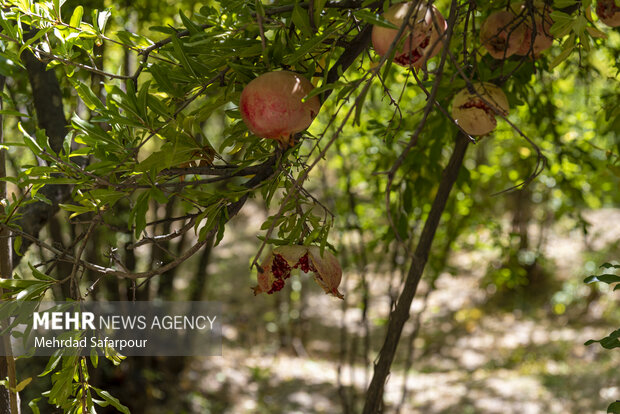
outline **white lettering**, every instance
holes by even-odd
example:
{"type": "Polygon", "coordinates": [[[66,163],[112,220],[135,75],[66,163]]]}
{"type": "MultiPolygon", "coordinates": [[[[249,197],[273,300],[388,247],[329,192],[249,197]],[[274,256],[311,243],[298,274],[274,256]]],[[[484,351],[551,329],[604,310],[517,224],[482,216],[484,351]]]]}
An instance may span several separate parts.
{"type": "Polygon", "coordinates": [[[63,328],[62,321],[63,323],[62,316],[63,314],[60,312],[52,312],[52,327],[51,329],[55,330],[59,330],[63,329],[63,328]]]}
{"type": "Polygon", "coordinates": [[[65,315],[65,329],[79,329],[79,313],[74,313],[72,314],[68,312],[67,312],[63,315],[65,315]],[[71,328],[71,324],[74,324],[73,328],[71,328]]]}
{"type": "Polygon", "coordinates": [[[94,313],[90,312],[85,312],[83,313],[82,314],[82,328],[85,329],[89,328],[87,329],[95,330],[94,321],[95,317],[94,313]]]}
{"type": "Polygon", "coordinates": [[[91,337],[91,347],[97,347],[102,349],[109,348],[113,348],[121,351],[125,348],[145,348],[147,345],[148,339],[144,339],[138,340],[131,339],[127,340],[123,339],[111,339],[107,337],[102,339],[98,339],[94,337],[91,337]]]}
{"type": "Polygon", "coordinates": [[[41,314],[38,312],[34,312],[33,317],[34,320],[33,325],[33,329],[37,330],[36,329],[40,326],[43,326],[44,329],[49,329],[49,313],[45,313],[41,314]]]}

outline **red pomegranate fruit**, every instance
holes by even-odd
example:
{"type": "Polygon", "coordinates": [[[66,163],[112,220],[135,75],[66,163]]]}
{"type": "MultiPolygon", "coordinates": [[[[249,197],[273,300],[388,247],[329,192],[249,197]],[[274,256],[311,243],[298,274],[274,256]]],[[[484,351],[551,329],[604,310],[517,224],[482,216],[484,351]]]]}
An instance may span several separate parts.
{"type": "Polygon", "coordinates": [[[522,46],[526,32],[526,27],[518,22],[517,18],[512,12],[503,10],[492,13],[482,24],[480,31],[480,39],[482,44],[492,57],[496,59],[504,59],[515,54],[522,46]]]}
{"type": "Polygon", "coordinates": [[[452,116],[460,127],[470,135],[475,136],[485,135],[491,132],[495,129],[497,122],[495,116],[499,114],[504,116],[508,115],[509,109],[508,99],[498,86],[485,82],[474,84],[475,93],[472,93],[466,88],[460,91],[454,98],[452,104],[452,116]]]}
{"type": "MultiPolygon", "coordinates": [[[[408,24],[399,40],[393,61],[402,66],[419,68],[426,62],[440,51],[442,47],[441,37],[447,28],[447,23],[437,8],[424,1],[412,1],[404,3],[394,4],[383,15],[384,19],[399,27],[403,25],[408,14],[412,13],[408,24]]],[[[387,54],[398,33],[398,30],[375,25],[372,32],[372,42],[375,52],[381,56],[387,54]]]]}
{"type": "Polygon", "coordinates": [[[530,55],[536,58],[540,56],[542,52],[550,48],[553,43],[553,37],[550,33],[550,29],[553,24],[550,14],[552,10],[547,5],[542,8],[534,8],[535,34],[533,28],[531,16],[525,7],[522,3],[518,3],[512,7],[517,15],[523,13],[525,32],[523,42],[516,54],[521,56],[530,55]],[[532,36],[534,36],[534,40],[532,44],[532,36]]]}
{"type": "Polygon", "coordinates": [[[613,0],[598,0],[596,7],[596,12],[599,18],[602,22],[608,26],[613,27],[620,27],[620,5],[613,0]]]}
{"type": "Polygon", "coordinates": [[[284,144],[288,145],[291,135],[308,128],[320,110],[320,103],[317,96],[311,97],[304,101],[303,98],[314,89],[310,81],[296,73],[288,71],[273,71],[261,75],[247,84],[241,94],[239,106],[243,121],[251,132],[259,137],[277,140],[284,144]]]}
{"type": "Polygon", "coordinates": [[[261,264],[258,276],[258,285],[253,288],[255,295],[262,293],[272,294],[280,290],[284,287],[286,279],[290,277],[292,270],[298,268],[307,273],[313,272],[315,280],[323,289],[327,293],[342,299],[345,298],[338,290],[342,275],[342,270],[336,257],[326,249],[321,256],[320,247],[295,245],[293,246],[280,246],[272,251],[261,264]]]}

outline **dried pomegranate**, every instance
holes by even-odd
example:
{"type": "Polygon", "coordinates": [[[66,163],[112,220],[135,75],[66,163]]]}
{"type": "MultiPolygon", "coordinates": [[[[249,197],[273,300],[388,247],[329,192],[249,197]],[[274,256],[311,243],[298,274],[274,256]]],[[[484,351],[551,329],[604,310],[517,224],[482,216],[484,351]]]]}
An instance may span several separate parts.
{"type": "Polygon", "coordinates": [[[485,82],[474,85],[475,93],[472,93],[466,88],[460,91],[454,98],[452,104],[452,116],[460,127],[466,132],[473,136],[484,135],[493,131],[496,126],[496,121],[495,116],[499,114],[506,116],[509,110],[508,100],[503,92],[498,86],[485,82]]]}
{"type": "Polygon", "coordinates": [[[308,128],[320,110],[320,103],[318,97],[314,96],[303,101],[304,97],[314,89],[310,81],[296,73],[288,71],[275,71],[263,74],[247,84],[242,92],[239,106],[242,118],[249,130],[259,137],[278,140],[283,144],[288,144],[292,134],[302,131],[308,128]]]}
{"type": "Polygon", "coordinates": [[[596,12],[600,20],[605,24],[611,27],[616,27],[620,26],[620,6],[613,0],[598,0],[596,7],[596,12]]]}
{"type": "Polygon", "coordinates": [[[526,25],[518,24],[518,20],[512,12],[503,10],[492,13],[482,24],[480,31],[480,39],[482,44],[493,58],[498,59],[503,59],[513,55],[520,49],[523,43],[526,32],[526,25]]]}
{"type": "Polygon", "coordinates": [[[264,259],[258,274],[258,285],[253,288],[255,295],[261,293],[271,294],[282,289],[285,284],[285,280],[290,277],[292,270],[298,268],[306,273],[313,272],[315,280],[323,289],[327,293],[342,299],[343,295],[338,290],[342,274],[341,268],[335,256],[326,249],[321,257],[320,248],[313,246],[282,246],[275,249],[264,259]]]}
{"type": "MultiPolygon", "coordinates": [[[[395,51],[394,62],[404,67],[412,66],[418,68],[440,51],[442,47],[440,38],[447,28],[447,24],[443,16],[434,6],[422,1],[411,1],[411,2],[395,4],[386,11],[383,18],[398,27],[402,26],[406,17],[412,8],[416,8],[412,12],[408,25],[400,38],[402,45],[395,51]]],[[[399,30],[374,25],[372,33],[372,41],[374,50],[381,56],[387,54],[399,30]]]]}

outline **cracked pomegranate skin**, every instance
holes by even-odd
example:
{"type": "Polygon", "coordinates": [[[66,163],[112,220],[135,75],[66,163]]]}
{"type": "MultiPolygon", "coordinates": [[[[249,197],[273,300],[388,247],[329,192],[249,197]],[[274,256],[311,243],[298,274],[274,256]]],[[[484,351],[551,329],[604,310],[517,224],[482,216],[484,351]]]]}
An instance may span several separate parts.
{"type": "MultiPolygon", "coordinates": [[[[425,2],[412,1],[393,5],[387,10],[383,16],[386,20],[398,27],[402,26],[407,15],[412,7],[416,8],[412,13],[410,20],[411,29],[407,28],[401,37],[405,41],[397,50],[394,57],[394,62],[405,67],[411,66],[419,68],[442,49],[441,36],[447,28],[447,23],[442,15],[435,6],[431,6],[425,2]]],[[[387,54],[399,30],[378,26],[373,26],[372,41],[374,51],[381,56],[387,54]]]]}
{"type": "Polygon", "coordinates": [[[606,25],[612,27],[620,27],[620,6],[616,6],[614,0],[598,0],[596,7],[596,11],[597,15],[602,22],[606,25]]]}
{"type": "Polygon", "coordinates": [[[310,81],[296,73],[288,71],[276,71],[265,73],[248,83],[243,90],[240,99],[239,108],[244,122],[250,131],[258,137],[288,142],[291,135],[304,130],[308,128],[320,110],[320,103],[317,96],[309,97],[304,103],[303,98],[314,89],[310,81]]]}
{"type": "Polygon", "coordinates": [[[495,129],[497,122],[495,118],[497,114],[507,115],[509,110],[508,100],[502,90],[498,86],[484,82],[473,85],[476,92],[474,95],[466,88],[460,91],[454,98],[452,104],[452,116],[460,127],[470,135],[475,136],[485,135],[491,132],[495,129]]]}
{"type": "Polygon", "coordinates": [[[510,11],[503,10],[492,13],[482,24],[480,31],[480,39],[482,44],[492,57],[499,60],[512,56],[522,47],[526,33],[526,26],[522,24],[517,24],[517,17],[510,11]]]}
{"type": "Polygon", "coordinates": [[[532,37],[534,33],[532,25],[532,16],[523,3],[518,3],[511,5],[511,9],[515,15],[523,16],[524,20],[521,24],[525,27],[525,34],[522,45],[516,53],[516,55],[523,56],[529,55],[537,59],[543,52],[551,47],[554,39],[550,32],[550,30],[554,22],[550,15],[553,11],[550,7],[546,6],[538,7],[534,6],[533,13],[534,21],[536,26],[534,40],[532,44],[532,37]]]}

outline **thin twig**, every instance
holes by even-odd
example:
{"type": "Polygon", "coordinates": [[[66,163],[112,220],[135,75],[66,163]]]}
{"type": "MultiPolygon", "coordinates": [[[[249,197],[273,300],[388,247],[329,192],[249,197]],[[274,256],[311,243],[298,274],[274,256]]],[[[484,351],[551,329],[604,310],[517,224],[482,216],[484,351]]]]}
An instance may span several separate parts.
{"type": "Polygon", "coordinates": [[[81,294],[79,290],[79,283],[76,278],[77,270],[78,270],[81,258],[89,239],[99,222],[101,217],[97,214],[93,219],[86,233],[83,241],[79,248],[74,261],[72,271],[70,275],[70,280],[72,280],[72,286],[74,286],[75,292],[75,300],[81,300],[81,294]]]}
{"type": "MultiPolygon", "coordinates": [[[[404,243],[400,236],[399,232],[391,216],[390,199],[391,190],[395,175],[412,149],[417,143],[420,135],[432,110],[435,105],[436,97],[439,90],[441,79],[446,61],[447,53],[453,33],[453,29],[458,15],[458,11],[455,2],[448,21],[448,30],[434,43],[443,42],[443,50],[433,86],[432,90],[428,96],[427,101],[422,118],[419,122],[408,143],[402,151],[400,155],[394,163],[387,175],[388,179],[386,191],[386,214],[391,228],[395,236],[400,243],[404,245],[404,243]]],[[[436,47],[434,44],[429,47],[436,47]]]]}

